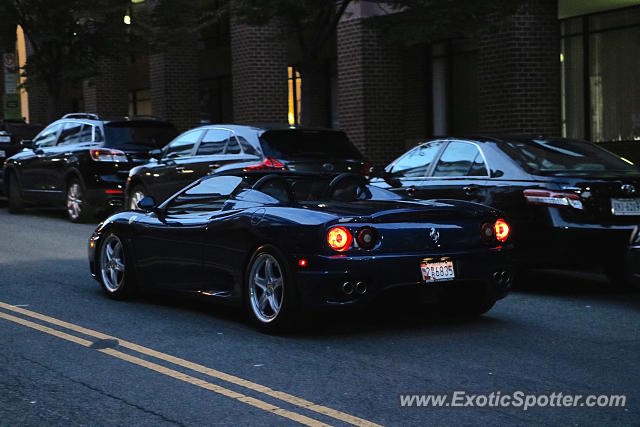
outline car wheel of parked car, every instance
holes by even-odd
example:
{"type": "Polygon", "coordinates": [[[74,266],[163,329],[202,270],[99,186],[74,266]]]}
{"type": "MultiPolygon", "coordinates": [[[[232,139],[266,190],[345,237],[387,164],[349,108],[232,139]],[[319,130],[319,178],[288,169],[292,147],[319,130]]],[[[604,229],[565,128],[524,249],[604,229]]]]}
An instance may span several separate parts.
{"type": "Polygon", "coordinates": [[[21,190],[17,178],[15,174],[9,175],[8,208],[10,213],[14,214],[18,214],[24,212],[24,202],[21,194],[21,190]]]}
{"type": "Polygon", "coordinates": [[[266,245],[259,248],[251,258],[246,271],[246,302],[250,316],[254,322],[263,332],[272,333],[285,332],[291,328],[296,310],[296,293],[288,271],[288,267],[281,253],[274,246],[266,245]]]}
{"type": "Polygon", "coordinates": [[[143,187],[137,184],[131,191],[128,199],[128,203],[127,208],[130,210],[140,210],[137,203],[145,197],[145,192],[143,187]]]}
{"type": "Polygon", "coordinates": [[[78,179],[74,178],[69,181],[66,192],[66,205],[68,218],[73,222],[85,222],[90,216],[90,208],[85,197],[85,191],[81,183],[78,179]]]}
{"type": "Polygon", "coordinates": [[[116,234],[109,234],[100,247],[97,268],[98,276],[103,289],[107,295],[111,298],[120,300],[125,299],[133,293],[135,286],[133,275],[126,260],[126,249],[121,239],[116,234]]]}

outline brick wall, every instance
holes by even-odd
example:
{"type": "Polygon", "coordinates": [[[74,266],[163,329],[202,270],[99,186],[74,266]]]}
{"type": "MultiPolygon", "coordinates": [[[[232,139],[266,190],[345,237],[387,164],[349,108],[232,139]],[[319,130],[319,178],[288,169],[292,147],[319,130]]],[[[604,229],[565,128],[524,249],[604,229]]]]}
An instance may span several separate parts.
{"type": "Polygon", "coordinates": [[[171,121],[179,130],[185,130],[196,126],[199,122],[199,89],[197,45],[196,41],[186,36],[180,44],[166,47],[161,53],[150,53],[149,58],[149,67],[151,92],[152,114],[171,121]]]}
{"type": "Polygon", "coordinates": [[[125,116],[128,112],[127,76],[126,69],[126,61],[114,59],[102,59],[99,66],[100,74],[84,81],[82,87],[82,91],[85,111],[98,113],[102,116],[110,117],[125,116]]]}
{"type": "Polygon", "coordinates": [[[260,27],[253,27],[239,22],[233,16],[230,30],[231,36],[231,57],[233,108],[234,121],[238,123],[286,123],[288,110],[287,65],[287,45],[281,35],[281,30],[276,23],[260,27]]]}
{"type": "Polygon", "coordinates": [[[520,10],[498,30],[484,35],[479,39],[479,125],[481,131],[490,132],[519,133],[539,133],[547,135],[560,135],[560,78],[557,9],[557,0],[526,0],[520,10]]]}
{"type": "Polygon", "coordinates": [[[428,71],[427,54],[426,45],[419,45],[408,48],[403,52],[403,95],[402,112],[404,128],[404,142],[405,148],[409,148],[426,139],[427,135],[427,103],[432,101],[427,96],[431,94],[427,87],[432,82],[427,78],[431,75],[428,71]]]}
{"type": "Polygon", "coordinates": [[[403,84],[402,55],[398,47],[389,45],[373,27],[365,24],[365,20],[358,18],[342,20],[338,27],[337,49],[338,53],[339,121],[341,128],[346,131],[351,139],[371,162],[378,165],[384,165],[404,151],[403,112],[403,84]]]}

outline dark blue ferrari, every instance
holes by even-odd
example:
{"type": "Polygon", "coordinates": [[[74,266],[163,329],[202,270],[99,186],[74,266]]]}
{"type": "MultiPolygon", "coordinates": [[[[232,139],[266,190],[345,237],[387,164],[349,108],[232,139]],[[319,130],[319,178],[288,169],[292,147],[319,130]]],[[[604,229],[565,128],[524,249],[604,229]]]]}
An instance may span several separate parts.
{"type": "Polygon", "coordinates": [[[190,292],[242,304],[260,329],[270,333],[286,329],[303,310],[316,307],[347,306],[366,302],[385,292],[406,292],[409,297],[417,293],[441,302],[443,306],[460,314],[477,315],[488,312],[497,300],[505,296],[511,285],[509,226],[494,209],[469,202],[445,200],[412,201],[386,190],[368,185],[362,178],[352,174],[342,174],[332,179],[288,173],[255,172],[242,175],[215,175],[198,180],[158,206],[148,196],[138,203],[140,210],[115,214],[100,224],[90,239],[89,257],[91,272],[111,298],[123,299],[139,288],[190,292]]]}

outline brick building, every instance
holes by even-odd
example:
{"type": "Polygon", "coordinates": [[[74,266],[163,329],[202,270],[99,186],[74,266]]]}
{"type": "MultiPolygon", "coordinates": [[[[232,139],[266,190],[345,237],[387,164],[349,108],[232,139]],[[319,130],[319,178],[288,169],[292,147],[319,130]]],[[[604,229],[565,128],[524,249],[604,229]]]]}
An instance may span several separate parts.
{"type": "MultiPolygon", "coordinates": [[[[362,1],[351,5],[322,56],[320,72],[311,77],[298,67],[301,55],[294,43],[283,38],[277,21],[266,27],[252,27],[234,20],[209,30],[198,39],[186,37],[181,43],[162,52],[105,62],[101,74],[85,81],[69,93],[69,100],[60,111],[85,110],[107,115],[150,114],[165,117],[184,129],[206,122],[240,122],[244,123],[289,122],[344,129],[370,160],[383,165],[414,144],[433,135],[484,133],[534,133],[591,139],[640,162],[640,138],[640,0],[523,0],[520,10],[499,29],[472,39],[442,39],[429,44],[402,47],[389,43],[378,29],[364,22],[386,12],[378,5],[362,1]]],[[[28,117],[31,122],[46,122],[44,103],[47,99],[36,86],[28,92],[28,117]]],[[[132,18],[144,3],[138,0],[132,4],[132,18]]]]}

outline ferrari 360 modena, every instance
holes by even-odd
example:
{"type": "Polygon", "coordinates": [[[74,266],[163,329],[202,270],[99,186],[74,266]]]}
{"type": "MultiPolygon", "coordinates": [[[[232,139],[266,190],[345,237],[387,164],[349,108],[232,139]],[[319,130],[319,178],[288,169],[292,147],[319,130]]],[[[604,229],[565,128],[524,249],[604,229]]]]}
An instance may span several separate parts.
{"type": "Polygon", "coordinates": [[[448,200],[415,201],[367,184],[361,176],[345,173],[331,179],[288,172],[249,172],[238,175],[215,175],[199,179],[158,206],[148,196],[138,203],[140,210],[117,213],[101,223],[89,240],[89,259],[91,272],[109,297],[122,300],[137,290],[152,289],[194,293],[243,305],[259,329],[269,333],[289,329],[302,312],[310,309],[364,304],[387,292],[405,292],[409,295],[423,294],[460,315],[482,315],[507,294],[512,282],[511,247],[509,225],[496,210],[479,204],[448,200]]]}

